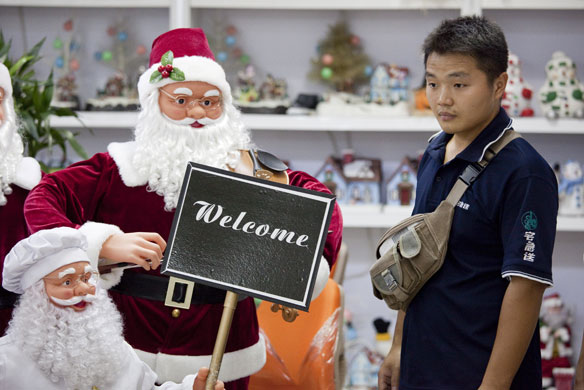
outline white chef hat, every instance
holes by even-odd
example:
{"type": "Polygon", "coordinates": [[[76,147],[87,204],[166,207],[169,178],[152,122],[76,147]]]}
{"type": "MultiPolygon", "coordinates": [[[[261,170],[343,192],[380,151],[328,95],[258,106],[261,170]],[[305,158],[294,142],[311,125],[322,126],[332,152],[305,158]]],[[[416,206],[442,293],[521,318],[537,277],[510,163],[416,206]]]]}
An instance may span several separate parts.
{"type": "Polygon", "coordinates": [[[86,252],[87,248],[87,240],[84,234],[75,229],[67,227],[61,227],[39,231],[20,241],[15,245],[5,258],[2,276],[2,284],[5,289],[21,295],[26,289],[53,271],[65,265],[81,261],[91,262],[86,252]]]}

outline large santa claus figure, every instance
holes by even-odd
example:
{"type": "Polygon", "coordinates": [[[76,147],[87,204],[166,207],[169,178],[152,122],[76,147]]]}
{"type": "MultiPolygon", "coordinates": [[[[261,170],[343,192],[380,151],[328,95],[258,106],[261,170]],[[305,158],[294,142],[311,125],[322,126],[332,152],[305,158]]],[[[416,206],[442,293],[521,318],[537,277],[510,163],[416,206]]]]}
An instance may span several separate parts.
{"type": "MultiPolygon", "coordinates": [[[[247,151],[251,146],[250,136],[232,102],[231,90],[221,66],[215,61],[202,29],[176,29],[163,34],[153,42],[149,69],[139,78],[138,89],[142,109],[135,131],[135,141],[109,144],[107,153],[100,153],[87,160],[45,177],[29,196],[25,206],[25,214],[29,228],[33,231],[60,226],[77,227],[88,236],[90,256],[95,263],[100,257],[118,263],[133,263],[143,268],[119,269],[102,276],[111,287],[110,294],[125,319],[125,339],[135,348],[138,355],[154,369],[160,379],[177,381],[198,367],[209,365],[223,308],[225,292],[196,283],[189,310],[164,306],[170,279],[159,274],[158,267],[171,227],[187,162],[191,161],[223,169],[245,171],[246,162],[259,159],[254,154],[252,159],[247,151]]],[[[259,333],[253,298],[240,297],[233,319],[219,376],[226,384],[226,389],[246,389],[251,374],[261,369],[265,361],[265,344],[259,333]]],[[[325,284],[341,243],[342,219],[337,205],[334,211],[314,293],[325,284]]],[[[330,193],[324,185],[306,173],[288,170],[272,173],[294,186],[330,193]]],[[[174,288],[169,295],[178,301],[184,301],[183,290],[174,288]]],[[[271,171],[269,166],[262,166],[261,172],[271,171]]],[[[267,163],[280,169],[282,164],[267,163]]]]}
{"type": "MultiPolygon", "coordinates": [[[[17,124],[12,93],[12,85],[8,69],[0,62],[0,276],[3,268],[4,257],[17,242],[28,235],[23,213],[23,205],[28,192],[41,180],[41,169],[37,161],[29,157],[23,157],[23,143],[17,131],[17,124]]],[[[0,286],[0,336],[3,335],[8,324],[17,295],[6,290],[0,286]]]]}

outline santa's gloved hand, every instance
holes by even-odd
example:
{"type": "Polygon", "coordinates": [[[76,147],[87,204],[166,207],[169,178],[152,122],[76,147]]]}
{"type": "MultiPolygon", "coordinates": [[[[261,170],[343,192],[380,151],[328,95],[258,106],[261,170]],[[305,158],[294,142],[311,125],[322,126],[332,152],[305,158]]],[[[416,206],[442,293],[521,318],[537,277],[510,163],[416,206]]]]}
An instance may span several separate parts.
{"type": "MultiPolygon", "coordinates": [[[[205,388],[206,379],[207,379],[209,372],[209,368],[205,367],[201,367],[199,370],[195,380],[193,384],[193,390],[204,390],[205,388]]],[[[222,381],[218,380],[215,385],[214,390],[224,390],[224,384],[222,381]]]]}

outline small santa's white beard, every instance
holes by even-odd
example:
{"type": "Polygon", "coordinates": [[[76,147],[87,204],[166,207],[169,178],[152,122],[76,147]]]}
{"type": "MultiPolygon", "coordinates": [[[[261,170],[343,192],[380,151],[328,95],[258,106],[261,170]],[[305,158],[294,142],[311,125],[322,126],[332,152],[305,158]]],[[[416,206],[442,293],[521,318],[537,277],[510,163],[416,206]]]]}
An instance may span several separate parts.
{"type": "Polygon", "coordinates": [[[96,299],[82,312],[75,311],[70,308],[60,308],[50,303],[45,292],[44,282],[41,280],[26,290],[15,309],[7,332],[20,347],[23,352],[31,358],[52,382],[57,383],[63,379],[67,389],[90,389],[94,386],[105,389],[120,375],[120,368],[129,356],[122,334],[122,323],[120,315],[104,289],[99,289],[96,294],[96,299]]]}
{"type": "Polygon", "coordinates": [[[232,104],[225,104],[222,116],[215,120],[198,120],[206,126],[196,129],[188,125],[177,124],[170,121],[161,113],[158,104],[158,93],[153,93],[146,101],[140,114],[135,132],[136,150],[132,161],[135,169],[143,176],[148,178],[148,189],[164,197],[165,210],[171,211],[176,207],[183,179],[188,162],[193,162],[223,169],[236,166],[239,160],[240,150],[250,147],[250,137],[241,120],[239,113],[232,104]]]}
{"type": "Polygon", "coordinates": [[[7,203],[6,195],[10,195],[12,191],[9,185],[14,181],[16,173],[16,169],[22,158],[23,150],[23,144],[20,136],[17,130],[18,129],[15,112],[13,106],[13,97],[7,96],[3,103],[5,114],[5,119],[0,126],[0,207],[7,203]]]}

